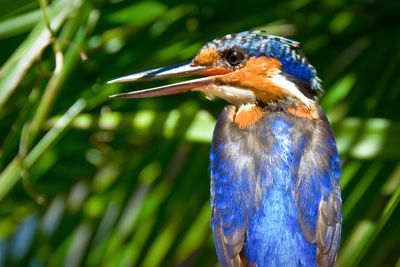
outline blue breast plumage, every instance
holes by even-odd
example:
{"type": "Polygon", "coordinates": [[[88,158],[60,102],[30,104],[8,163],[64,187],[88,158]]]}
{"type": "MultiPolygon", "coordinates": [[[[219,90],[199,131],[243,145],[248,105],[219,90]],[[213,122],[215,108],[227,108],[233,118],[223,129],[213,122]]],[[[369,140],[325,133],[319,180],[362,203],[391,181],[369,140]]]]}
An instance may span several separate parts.
{"type": "Polygon", "coordinates": [[[340,161],[338,156],[332,131],[323,113],[319,110],[321,119],[300,118],[286,112],[268,112],[268,106],[262,118],[253,125],[243,129],[234,122],[236,111],[235,106],[228,106],[219,117],[215,130],[210,158],[211,184],[212,225],[217,253],[222,266],[239,266],[245,258],[251,266],[306,266],[319,264],[323,266],[333,265],[339,245],[341,220],[341,205],[339,180],[340,174],[340,161]]]}

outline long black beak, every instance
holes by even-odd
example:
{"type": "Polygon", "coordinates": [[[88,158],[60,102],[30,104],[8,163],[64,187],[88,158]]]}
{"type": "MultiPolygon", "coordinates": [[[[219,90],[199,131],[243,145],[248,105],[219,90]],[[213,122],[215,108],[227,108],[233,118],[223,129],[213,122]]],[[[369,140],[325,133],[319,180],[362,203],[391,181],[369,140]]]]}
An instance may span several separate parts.
{"type": "Polygon", "coordinates": [[[125,93],[113,95],[110,97],[121,98],[143,98],[161,96],[182,93],[194,89],[200,90],[214,83],[218,76],[231,72],[233,70],[206,66],[200,66],[196,65],[191,62],[181,64],[167,67],[159,68],[130,75],[115,79],[108,82],[108,83],[129,82],[152,80],[166,78],[178,77],[194,75],[203,75],[209,77],[205,77],[191,80],[173,84],[125,93]]]}

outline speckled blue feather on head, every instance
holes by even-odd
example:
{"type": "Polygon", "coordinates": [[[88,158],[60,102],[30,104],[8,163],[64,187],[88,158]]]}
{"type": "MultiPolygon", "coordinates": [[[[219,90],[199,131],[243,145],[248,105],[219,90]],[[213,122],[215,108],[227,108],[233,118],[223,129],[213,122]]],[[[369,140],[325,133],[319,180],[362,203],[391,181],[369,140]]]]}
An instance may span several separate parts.
{"type": "Polygon", "coordinates": [[[260,57],[261,56],[267,56],[279,60],[282,65],[282,72],[293,77],[298,80],[309,85],[314,94],[324,93],[321,84],[321,80],[317,75],[315,68],[311,65],[301,51],[301,46],[298,42],[278,36],[265,34],[263,31],[245,31],[237,34],[229,34],[208,43],[205,47],[215,49],[222,52],[235,47],[245,50],[250,56],[260,57]]]}

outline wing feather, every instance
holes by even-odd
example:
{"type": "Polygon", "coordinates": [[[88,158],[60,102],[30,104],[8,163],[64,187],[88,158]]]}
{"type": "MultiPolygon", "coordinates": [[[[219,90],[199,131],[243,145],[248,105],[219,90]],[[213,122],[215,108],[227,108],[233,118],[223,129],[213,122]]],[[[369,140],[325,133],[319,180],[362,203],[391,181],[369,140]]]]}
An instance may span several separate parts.
{"type": "Polygon", "coordinates": [[[341,217],[341,207],[342,203],[340,195],[340,186],[339,179],[341,174],[340,167],[340,162],[333,133],[327,121],[319,120],[314,122],[314,128],[300,163],[295,192],[295,197],[298,210],[300,226],[307,241],[311,243],[317,243],[317,250],[316,263],[320,266],[333,266],[338,252],[340,242],[342,218],[341,217]]]}
{"type": "MultiPolygon", "coordinates": [[[[224,234],[223,229],[219,226],[214,226],[213,233],[214,231],[214,241],[219,261],[222,267],[242,267],[243,265],[239,254],[243,246],[244,237],[244,233],[240,233],[238,232],[235,234],[238,239],[232,238],[224,234]]],[[[213,212],[214,215],[214,209],[213,212]]]]}
{"type": "Polygon", "coordinates": [[[232,121],[236,111],[235,106],[227,106],[220,116],[215,129],[214,134],[213,143],[210,155],[211,191],[211,203],[212,209],[211,224],[213,228],[215,244],[219,261],[223,267],[230,267],[243,266],[240,256],[243,246],[248,222],[251,215],[255,210],[257,201],[261,194],[260,184],[255,174],[253,157],[246,156],[245,149],[251,149],[257,139],[251,134],[245,135],[242,133],[246,130],[239,129],[232,121]],[[241,158],[236,156],[241,154],[241,158]]]}

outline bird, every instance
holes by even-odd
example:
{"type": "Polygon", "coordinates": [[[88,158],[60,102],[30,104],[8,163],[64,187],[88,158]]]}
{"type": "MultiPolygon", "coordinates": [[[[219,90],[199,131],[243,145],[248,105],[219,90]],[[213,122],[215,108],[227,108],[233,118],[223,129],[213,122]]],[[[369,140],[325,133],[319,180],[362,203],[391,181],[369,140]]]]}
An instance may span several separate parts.
{"type": "Polygon", "coordinates": [[[187,76],[201,76],[190,80],[111,96],[117,98],[147,98],[181,93],[189,91],[201,91],[210,99],[216,96],[228,102],[217,120],[213,135],[210,154],[210,178],[211,225],[218,260],[222,267],[253,266],[331,266],[335,263],[340,244],[342,222],[340,181],[341,165],[332,128],[317,99],[323,92],[321,79],[302,51],[300,42],[256,30],[226,35],[206,43],[190,62],[129,75],[109,81],[109,83],[142,81],[187,76]]]}

